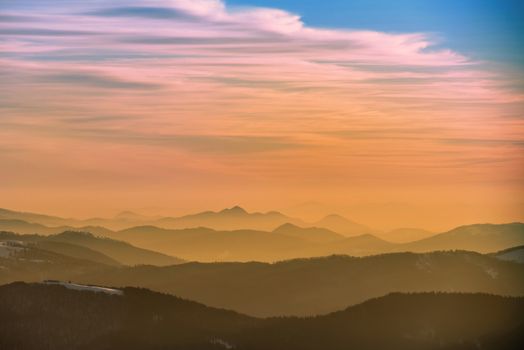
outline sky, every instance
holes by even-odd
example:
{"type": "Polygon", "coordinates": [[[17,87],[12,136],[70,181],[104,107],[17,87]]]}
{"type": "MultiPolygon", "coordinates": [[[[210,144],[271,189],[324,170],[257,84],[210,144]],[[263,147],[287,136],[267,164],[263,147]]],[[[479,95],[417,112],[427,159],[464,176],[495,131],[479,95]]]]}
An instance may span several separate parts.
{"type": "Polygon", "coordinates": [[[437,230],[474,222],[504,222],[524,220],[524,46],[523,3],[515,0],[372,1],[356,0],[306,1],[290,0],[114,0],[0,0],[0,207],[81,217],[111,215],[123,210],[172,215],[242,204],[247,210],[277,210],[312,219],[332,211],[374,227],[418,226],[437,230]]]}

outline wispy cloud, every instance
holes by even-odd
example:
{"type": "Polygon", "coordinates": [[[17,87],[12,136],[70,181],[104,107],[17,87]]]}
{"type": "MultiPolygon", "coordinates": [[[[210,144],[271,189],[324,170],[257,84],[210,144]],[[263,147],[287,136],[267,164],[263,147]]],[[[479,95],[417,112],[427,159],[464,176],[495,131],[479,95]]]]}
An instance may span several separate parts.
{"type": "Polygon", "coordinates": [[[86,15],[112,17],[139,17],[155,19],[193,19],[194,17],[186,13],[178,11],[172,8],[158,7],[134,6],[129,6],[127,7],[117,7],[95,10],[85,13],[86,15]]]}
{"type": "Polygon", "coordinates": [[[79,36],[92,35],[96,33],[86,31],[66,30],[51,29],[35,28],[8,28],[6,29],[0,29],[0,35],[9,36],[43,36],[45,37],[50,36],[56,36],[60,37],[67,36],[79,36]]]}
{"type": "Polygon", "coordinates": [[[73,131],[71,136],[78,137],[82,137],[92,140],[114,143],[134,144],[139,145],[146,146],[175,148],[197,153],[229,155],[233,156],[265,152],[269,152],[304,147],[305,145],[287,138],[280,137],[266,136],[228,135],[206,135],[202,134],[198,135],[183,134],[141,133],[123,130],[105,129],[78,129],[73,131]]]}
{"type": "Polygon", "coordinates": [[[108,172],[125,176],[115,159],[130,157],[125,167],[138,177],[141,171],[156,169],[167,167],[204,169],[206,173],[225,172],[228,179],[262,179],[285,187],[289,184],[306,183],[298,192],[320,183],[349,185],[376,179],[383,185],[396,179],[410,185],[421,177],[429,183],[456,181],[465,172],[478,181],[514,181],[522,167],[523,94],[516,74],[505,72],[485,62],[478,62],[457,51],[445,49],[445,42],[432,33],[390,33],[370,30],[330,29],[310,26],[297,14],[275,8],[233,7],[220,0],[85,0],[19,0],[2,2],[0,21],[0,137],[5,145],[26,150],[15,164],[31,164],[40,160],[41,149],[49,151],[49,159],[56,159],[63,150],[69,152],[69,164],[80,164],[95,170],[101,157],[108,172]]]}
{"type": "Polygon", "coordinates": [[[86,86],[101,89],[123,89],[140,90],[159,89],[163,85],[156,83],[146,83],[123,80],[106,75],[92,74],[82,72],[78,73],[64,73],[43,75],[38,77],[38,81],[41,82],[51,84],[69,84],[77,86],[86,86]]]}

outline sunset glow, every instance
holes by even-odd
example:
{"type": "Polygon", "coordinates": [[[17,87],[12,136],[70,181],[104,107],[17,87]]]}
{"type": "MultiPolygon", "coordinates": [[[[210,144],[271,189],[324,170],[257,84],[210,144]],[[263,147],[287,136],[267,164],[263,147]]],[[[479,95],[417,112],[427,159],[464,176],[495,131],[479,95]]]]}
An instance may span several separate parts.
{"type": "Polygon", "coordinates": [[[301,14],[273,6],[231,3],[220,0],[142,0],[95,1],[24,0],[0,2],[0,198],[4,207],[81,217],[112,214],[126,208],[151,214],[182,214],[197,210],[216,209],[239,204],[253,210],[278,210],[306,218],[337,212],[384,229],[408,224],[431,229],[446,229],[458,224],[477,222],[504,222],[524,220],[524,136],[522,67],[449,47],[447,35],[423,30],[410,32],[355,28],[352,24],[330,28],[310,24],[301,14]]]}

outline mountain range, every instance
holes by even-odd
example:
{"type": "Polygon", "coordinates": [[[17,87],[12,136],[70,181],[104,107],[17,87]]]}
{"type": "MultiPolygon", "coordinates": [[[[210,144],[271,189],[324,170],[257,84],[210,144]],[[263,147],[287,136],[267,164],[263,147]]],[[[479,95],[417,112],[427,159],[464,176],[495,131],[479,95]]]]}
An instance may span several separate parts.
{"type": "MultiPolygon", "coordinates": [[[[208,211],[177,217],[151,217],[129,212],[123,212],[112,218],[92,218],[83,220],[16,211],[5,209],[0,209],[0,220],[18,220],[33,224],[38,224],[55,228],[54,233],[58,230],[64,231],[73,228],[80,229],[102,227],[117,231],[135,226],[155,226],[168,229],[182,229],[204,227],[225,231],[245,229],[263,231],[271,231],[284,224],[291,224],[303,227],[320,227],[329,229],[347,236],[368,233],[374,231],[364,226],[338,215],[330,215],[317,222],[309,223],[297,218],[290,217],[276,211],[272,211],[264,213],[256,212],[250,213],[238,206],[217,211],[208,211]]],[[[35,230],[43,227],[36,226],[32,227],[26,226],[27,230],[35,230]]],[[[27,233],[36,233],[32,231],[27,233]]]]}
{"type": "Polygon", "coordinates": [[[330,215],[315,223],[307,223],[276,212],[249,213],[238,206],[217,212],[206,212],[180,217],[148,217],[126,211],[110,219],[98,218],[83,221],[0,209],[0,349],[182,349],[186,350],[227,349],[281,350],[346,349],[520,349],[522,345],[524,280],[524,223],[465,225],[442,233],[406,228],[385,233],[373,230],[336,215],[330,215]]]}
{"type": "Polygon", "coordinates": [[[484,255],[472,252],[456,251],[425,253],[394,253],[359,258],[342,256],[290,260],[271,264],[258,262],[238,263],[186,263],[170,266],[153,266],[149,265],[129,266],[115,264],[113,260],[105,261],[95,252],[74,256],[77,252],[61,242],[54,240],[27,241],[18,243],[11,234],[12,253],[0,259],[0,284],[21,281],[37,282],[47,279],[72,281],[87,284],[118,286],[138,286],[176,295],[216,307],[225,308],[256,316],[269,316],[292,315],[301,316],[322,314],[393,292],[420,292],[431,291],[496,293],[502,295],[524,295],[524,264],[502,260],[492,254],[484,255]],[[45,245],[51,241],[51,249],[45,245]]]}
{"type": "MultiPolygon", "coordinates": [[[[184,229],[168,229],[150,225],[133,227],[117,231],[98,226],[85,226],[77,228],[69,226],[49,227],[39,223],[31,223],[16,219],[0,219],[0,230],[29,234],[34,233],[53,235],[72,230],[89,232],[95,235],[127,242],[138,247],[159,252],[165,255],[175,256],[185,260],[210,262],[217,261],[263,261],[270,262],[289,259],[340,254],[360,256],[402,251],[425,252],[457,249],[489,253],[524,244],[524,223],[500,224],[482,224],[463,226],[419,240],[403,243],[387,241],[378,236],[369,233],[351,236],[347,236],[323,227],[304,227],[289,223],[282,224],[271,231],[264,231],[248,229],[222,231],[204,227],[199,227],[184,229]]],[[[215,217],[245,215],[241,209],[233,209],[225,214],[211,214],[215,217]]],[[[412,235],[413,229],[399,230],[404,235],[412,235]]],[[[124,264],[150,263],[146,261],[125,261],[124,264]]],[[[151,262],[157,266],[159,262],[151,262]]],[[[423,236],[427,234],[414,233],[423,236]]]]}
{"type": "Polygon", "coordinates": [[[286,315],[304,316],[322,314],[393,292],[421,292],[432,291],[455,292],[479,292],[519,296],[524,296],[524,265],[503,261],[493,257],[470,252],[457,251],[421,254],[407,253],[396,253],[359,258],[343,256],[292,260],[271,264],[254,262],[248,263],[190,263],[167,267],[144,266],[91,270],[70,278],[81,283],[120,286],[134,285],[181,296],[212,306],[230,309],[251,315],[264,317],[286,315]]]}

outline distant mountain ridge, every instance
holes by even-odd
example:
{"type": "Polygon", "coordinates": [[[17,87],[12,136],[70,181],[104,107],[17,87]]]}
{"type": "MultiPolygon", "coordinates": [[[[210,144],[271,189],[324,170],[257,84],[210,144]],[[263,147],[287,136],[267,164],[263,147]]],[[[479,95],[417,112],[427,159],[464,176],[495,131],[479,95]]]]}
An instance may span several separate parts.
{"type": "Polygon", "coordinates": [[[235,230],[244,229],[264,231],[271,231],[282,225],[289,223],[297,226],[306,227],[315,226],[332,230],[344,235],[354,235],[372,232],[367,227],[355,223],[338,215],[330,215],[318,222],[308,223],[300,219],[287,216],[277,211],[271,211],[263,213],[259,212],[250,213],[238,205],[218,211],[208,211],[177,217],[150,217],[127,211],[119,213],[113,218],[92,218],[83,220],[62,218],[30,213],[18,212],[0,208],[0,220],[21,220],[31,224],[39,224],[47,226],[61,226],[65,228],[78,229],[88,226],[94,227],[101,226],[114,230],[120,230],[136,226],[143,226],[148,225],[171,229],[183,229],[201,227],[206,227],[218,230],[235,230]]]}
{"type": "Polygon", "coordinates": [[[254,212],[250,213],[238,206],[227,208],[217,212],[209,211],[178,217],[168,217],[157,220],[154,224],[165,228],[176,229],[182,229],[200,227],[206,227],[218,230],[233,230],[244,229],[266,231],[270,231],[281,225],[288,223],[299,225],[306,225],[303,221],[299,219],[288,217],[281,213],[273,211],[265,213],[254,212]]]}
{"type": "Polygon", "coordinates": [[[508,224],[478,224],[462,226],[453,229],[447,232],[435,235],[425,239],[405,244],[403,248],[410,251],[422,251],[443,250],[458,249],[476,251],[484,253],[488,253],[524,244],[524,223],[510,223],[508,224]]]}
{"type": "Polygon", "coordinates": [[[336,214],[331,214],[318,221],[312,224],[317,227],[327,228],[332,231],[348,236],[361,234],[373,232],[371,229],[363,225],[356,223],[341,216],[336,214]]]}
{"type": "Polygon", "coordinates": [[[346,237],[342,235],[332,231],[328,229],[317,227],[309,227],[305,228],[289,223],[287,223],[280,226],[273,230],[273,233],[277,233],[299,238],[314,242],[323,243],[329,242],[340,241],[344,240],[346,237]]]}
{"type": "Polygon", "coordinates": [[[324,256],[334,254],[361,256],[393,252],[429,252],[437,250],[466,250],[487,253],[524,244],[524,223],[513,223],[512,224],[463,226],[456,229],[414,242],[404,243],[391,243],[371,234],[344,237],[326,229],[318,228],[303,228],[290,224],[286,224],[271,232],[247,230],[225,231],[218,231],[202,228],[179,230],[160,229],[151,227],[137,228],[117,232],[119,238],[149,249],[161,251],[167,254],[179,256],[187,260],[208,261],[273,261],[304,257],[324,256]],[[484,235],[477,235],[485,229],[484,235]]]}
{"type": "MultiPolygon", "coordinates": [[[[405,243],[393,243],[371,234],[364,234],[347,237],[330,230],[318,227],[301,227],[287,222],[271,231],[249,230],[248,229],[223,231],[202,227],[183,229],[172,229],[160,228],[152,225],[138,226],[118,231],[114,231],[100,227],[84,227],[79,231],[91,231],[98,235],[130,243],[135,246],[192,261],[275,261],[306,257],[314,257],[338,254],[360,256],[402,251],[423,252],[458,249],[488,253],[524,244],[524,223],[502,224],[483,224],[464,226],[417,241],[405,243]]],[[[35,232],[51,235],[71,230],[69,226],[52,228],[37,224],[32,224],[17,220],[5,220],[0,220],[0,230],[28,233],[35,232]]],[[[234,211],[227,215],[245,215],[234,211]]]]}

